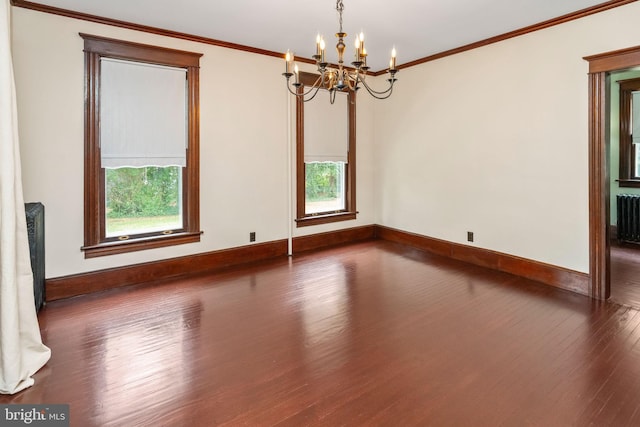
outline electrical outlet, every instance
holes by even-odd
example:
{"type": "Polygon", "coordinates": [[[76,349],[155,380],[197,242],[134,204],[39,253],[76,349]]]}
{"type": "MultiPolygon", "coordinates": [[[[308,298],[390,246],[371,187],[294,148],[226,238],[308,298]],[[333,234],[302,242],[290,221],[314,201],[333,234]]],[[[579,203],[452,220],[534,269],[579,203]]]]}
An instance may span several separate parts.
{"type": "Polygon", "coordinates": [[[256,240],[256,232],[250,232],[250,238],[249,236],[250,242],[255,242],[256,240]]]}
{"type": "Polygon", "coordinates": [[[474,233],[470,231],[468,231],[467,234],[467,241],[472,242],[474,241],[474,233]]]}

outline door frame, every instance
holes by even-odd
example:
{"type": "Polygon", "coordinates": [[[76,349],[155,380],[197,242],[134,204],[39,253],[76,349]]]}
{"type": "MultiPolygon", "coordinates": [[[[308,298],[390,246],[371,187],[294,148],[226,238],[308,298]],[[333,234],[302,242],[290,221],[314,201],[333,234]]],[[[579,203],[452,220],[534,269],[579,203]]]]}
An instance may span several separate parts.
{"type": "Polygon", "coordinates": [[[589,218],[590,296],[595,299],[604,300],[610,297],[610,256],[609,233],[610,212],[609,205],[610,200],[609,161],[609,139],[607,134],[609,130],[609,114],[607,90],[609,76],[611,72],[640,66],[640,46],[612,51],[582,58],[589,62],[589,218]]]}

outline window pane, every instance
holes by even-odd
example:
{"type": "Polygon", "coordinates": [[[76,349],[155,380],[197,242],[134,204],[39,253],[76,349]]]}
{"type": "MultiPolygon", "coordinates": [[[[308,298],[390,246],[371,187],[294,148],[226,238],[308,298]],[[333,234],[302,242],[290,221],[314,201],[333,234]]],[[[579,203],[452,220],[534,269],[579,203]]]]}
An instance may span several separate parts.
{"type": "Polygon", "coordinates": [[[182,208],[182,168],[177,166],[151,167],[134,168],[128,167],[105,170],[106,200],[106,212],[105,231],[106,237],[113,237],[118,236],[179,229],[183,229],[182,208]]]}
{"type": "Polygon", "coordinates": [[[305,163],[305,213],[308,214],[340,211],[345,209],[345,194],[344,190],[345,186],[345,162],[312,162],[310,163],[305,163]]]}

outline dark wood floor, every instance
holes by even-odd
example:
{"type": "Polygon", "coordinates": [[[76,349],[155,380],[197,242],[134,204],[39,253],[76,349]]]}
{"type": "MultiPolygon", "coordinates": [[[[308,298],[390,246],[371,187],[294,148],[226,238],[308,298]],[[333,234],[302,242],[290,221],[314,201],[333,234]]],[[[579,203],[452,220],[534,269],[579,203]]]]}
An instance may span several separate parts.
{"type": "Polygon", "coordinates": [[[51,302],[40,315],[44,340],[52,349],[52,359],[35,377],[35,386],[15,396],[0,397],[0,403],[70,403],[72,426],[203,426],[222,425],[337,426],[341,425],[392,426],[640,426],[640,312],[634,308],[601,302],[509,275],[433,256],[384,241],[375,241],[318,252],[184,280],[51,302]]]}
{"type": "Polygon", "coordinates": [[[620,244],[615,240],[611,245],[611,295],[610,299],[621,304],[640,308],[640,245],[634,244],[620,244]]]}

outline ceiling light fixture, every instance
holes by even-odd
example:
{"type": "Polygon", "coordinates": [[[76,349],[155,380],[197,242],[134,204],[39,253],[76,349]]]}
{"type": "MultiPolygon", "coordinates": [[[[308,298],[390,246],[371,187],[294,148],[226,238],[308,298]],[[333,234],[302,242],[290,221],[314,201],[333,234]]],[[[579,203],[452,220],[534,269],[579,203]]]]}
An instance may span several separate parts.
{"type": "Polygon", "coordinates": [[[393,87],[396,80],[395,76],[397,72],[396,63],[396,51],[393,47],[388,71],[390,76],[388,80],[389,86],[385,91],[376,91],[371,88],[366,81],[367,72],[371,68],[367,66],[367,53],[364,42],[364,33],[357,35],[355,41],[355,60],[351,63],[353,70],[344,68],[344,60],[345,46],[344,39],[347,35],[343,30],[343,20],[342,16],[344,8],[343,0],[337,0],[336,9],[339,14],[339,32],[335,34],[338,39],[336,46],[338,57],[338,65],[337,69],[329,67],[325,59],[325,45],[324,38],[318,34],[316,41],[316,52],[313,56],[320,75],[313,85],[306,91],[300,89],[303,85],[300,81],[298,65],[294,63],[294,55],[288,51],[285,56],[285,73],[287,89],[305,102],[312,100],[320,88],[330,91],[330,102],[334,103],[336,91],[353,90],[358,90],[361,84],[369,94],[378,99],[387,99],[392,93],[393,87]],[[291,82],[291,76],[295,76],[293,84],[291,82]],[[291,86],[295,87],[293,91],[291,86]]]}

